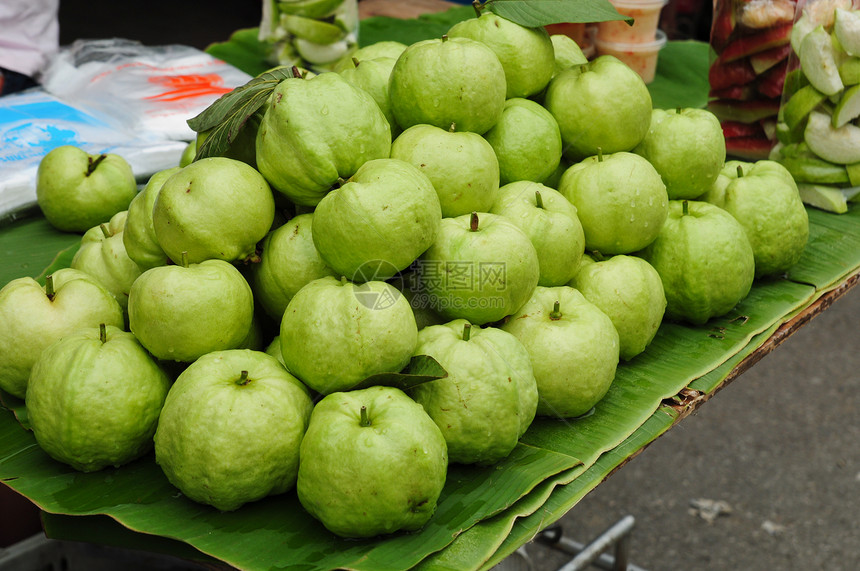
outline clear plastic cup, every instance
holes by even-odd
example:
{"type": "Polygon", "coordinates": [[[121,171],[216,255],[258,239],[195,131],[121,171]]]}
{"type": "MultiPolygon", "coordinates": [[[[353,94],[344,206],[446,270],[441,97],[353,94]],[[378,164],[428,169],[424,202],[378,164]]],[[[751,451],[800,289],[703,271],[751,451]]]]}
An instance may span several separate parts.
{"type": "Polygon", "coordinates": [[[632,27],[622,20],[616,21],[601,22],[597,24],[598,34],[603,40],[611,42],[648,43],[656,40],[661,11],[669,0],[609,0],[620,14],[634,18],[632,27]]]}
{"type": "Polygon", "coordinates": [[[656,39],[650,42],[636,42],[638,43],[608,41],[598,33],[595,38],[595,42],[598,55],[613,55],[637,72],[646,84],[653,81],[660,50],[664,47],[667,41],[666,33],[658,29],[656,35],[656,39]]]}

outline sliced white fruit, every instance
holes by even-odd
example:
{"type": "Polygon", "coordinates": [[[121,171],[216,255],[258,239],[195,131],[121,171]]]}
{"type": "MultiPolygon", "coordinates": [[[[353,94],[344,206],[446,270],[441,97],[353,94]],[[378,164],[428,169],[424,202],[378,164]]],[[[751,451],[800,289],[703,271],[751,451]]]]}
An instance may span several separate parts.
{"type": "Polygon", "coordinates": [[[842,90],[844,86],[839,74],[837,58],[830,35],[823,26],[819,26],[805,36],[802,42],[799,54],[802,70],[808,79],[811,85],[826,95],[833,95],[842,90]]]}
{"type": "Polygon", "coordinates": [[[823,210],[840,214],[848,211],[846,197],[839,188],[831,186],[802,183],[798,183],[798,189],[803,203],[823,210]]]}
{"type": "Polygon", "coordinates": [[[830,115],[817,111],[812,111],[809,115],[806,127],[804,131],[804,138],[810,150],[821,158],[837,164],[848,164],[860,162],[860,127],[849,123],[837,128],[833,127],[830,115]]]}
{"type": "Polygon", "coordinates": [[[329,64],[338,60],[348,53],[350,49],[348,42],[344,40],[327,45],[314,43],[297,37],[295,41],[295,46],[301,57],[312,64],[321,65],[329,64]]]}
{"type": "Polygon", "coordinates": [[[790,43],[794,52],[798,54],[800,53],[801,46],[803,41],[808,34],[819,25],[806,12],[803,12],[793,25],[790,36],[790,43]]]}
{"type": "Polygon", "coordinates": [[[860,116],[860,85],[855,85],[846,89],[834,109],[832,117],[832,124],[835,128],[839,128],[860,116]]]}
{"type": "Polygon", "coordinates": [[[833,30],[840,43],[842,48],[848,55],[855,56],[860,55],[860,11],[847,10],[839,8],[835,10],[835,17],[833,30]]]}

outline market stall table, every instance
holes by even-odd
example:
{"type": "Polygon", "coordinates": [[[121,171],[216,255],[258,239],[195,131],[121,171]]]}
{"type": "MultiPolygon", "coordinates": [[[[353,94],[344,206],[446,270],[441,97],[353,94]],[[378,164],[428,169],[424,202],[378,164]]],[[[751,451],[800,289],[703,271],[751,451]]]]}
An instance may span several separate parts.
{"type": "MultiPolygon", "coordinates": [[[[3,394],[4,411],[0,411],[0,481],[26,496],[43,510],[47,536],[140,548],[249,569],[298,567],[307,568],[399,569],[441,566],[458,569],[487,568],[499,562],[569,511],[609,475],[710,398],[860,281],[860,207],[840,216],[809,208],[811,235],[804,257],[785,277],[757,281],[748,297],[727,315],[699,327],[665,322],[647,351],[621,367],[607,397],[587,416],[570,421],[536,420],[509,458],[492,467],[450,466],[447,484],[434,518],[420,532],[359,541],[344,540],[330,534],[303,512],[293,492],[252,503],[227,514],[186,500],[166,480],[151,455],[123,467],[81,474],[46,457],[26,428],[26,409],[21,401],[3,394]]],[[[23,275],[44,277],[47,271],[68,265],[80,236],[58,233],[32,210],[0,227],[0,249],[3,255],[0,284],[23,275]]],[[[707,89],[707,45],[696,42],[672,42],[661,55],[657,79],[649,86],[656,107],[704,106],[707,89]]],[[[362,23],[362,44],[407,35],[433,37],[472,10],[468,7],[393,25],[389,18],[372,18],[362,23]]],[[[263,66],[253,30],[244,30],[209,51],[255,74],[252,65],[263,66]]]]}

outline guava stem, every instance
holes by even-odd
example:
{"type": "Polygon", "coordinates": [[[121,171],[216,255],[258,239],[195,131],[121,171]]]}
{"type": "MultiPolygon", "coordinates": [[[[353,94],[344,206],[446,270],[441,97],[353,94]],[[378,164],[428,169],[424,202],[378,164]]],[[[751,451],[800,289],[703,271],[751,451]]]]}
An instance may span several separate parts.
{"type": "Polygon", "coordinates": [[[482,13],[482,6],[480,0],[473,0],[472,5],[475,11],[477,17],[480,17],[482,13]]]}
{"type": "Polygon", "coordinates": [[[240,376],[239,378],[236,382],[236,384],[242,386],[246,385],[250,382],[248,370],[243,370],[240,372],[240,376]]]}
{"type": "Polygon", "coordinates": [[[107,224],[102,223],[101,225],[100,223],[100,228],[105,238],[110,238],[111,236],[109,228],[108,228],[107,224]]]}
{"type": "Polygon", "coordinates": [[[102,344],[106,343],[107,339],[106,328],[106,324],[104,323],[100,323],[99,328],[99,338],[102,344]]]}
{"type": "Polygon", "coordinates": [[[50,301],[53,301],[55,294],[52,274],[46,277],[46,284],[45,289],[46,295],[50,301]]]}
{"type": "Polygon", "coordinates": [[[739,178],[744,176],[742,165],[737,165],[737,175],[739,178]]]}
{"type": "Polygon", "coordinates": [[[180,262],[181,266],[187,268],[189,264],[188,259],[188,252],[186,251],[182,251],[181,254],[180,258],[180,262]]]}
{"type": "Polygon", "coordinates": [[[292,66],[291,68],[291,72],[294,78],[301,78],[303,77],[301,71],[298,67],[299,66],[292,66]]]}
{"type": "Polygon", "coordinates": [[[95,171],[98,166],[103,160],[107,158],[107,154],[100,154],[96,159],[92,159],[92,157],[88,157],[88,166],[87,171],[85,175],[87,177],[95,171]]]}
{"type": "Polygon", "coordinates": [[[453,133],[454,132],[456,131],[456,123],[454,122],[452,122],[449,128],[449,132],[453,133]]]}
{"type": "Polygon", "coordinates": [[[688,215],[689,213],[689,205],[687,200],[683,200],[682,203],[682,214],[684,215],[688,215]]]}
{"type": "Polygon", "coordinates": [[[354,57],[351,58],[353,63],[356,68],[359,66],[360,62],[361,61],[354,57]]]}
{"type": "Polygon", "coordinates": [[[606,259],[604,255],[599,251],[594,249],[591,253],[591,257],[596,261],[602,261],[606,259]]]}
{"type": "Polygon", "coordinates": [[[442,42],[444,42],[448,41],[449,38],[448,38],[447,34],[443,34],[441,38],[442,42]]]}
{"type": "Polygon", "coordinates": [[[348,180],[341,177],[338,177],[337,182],[337,184],[336,182],[338,188],[342,187],[348,180]]]}
{"type": "Polygon", "coordinates": [[[560,303],[557,299],[554,303],[553,309],[549,316],[551,320],[555,321],[561,319],[562,315],[560,311],[560,303]]]}
{"type": "Polygon", "coordinates": [[[360,425],[364,427],[371,426],[371,422],[368,416],[366,405],[362,405],[360,409],[360,425]]]}
{"type": "Polygon", "coordinates": [[[536,206],[539,208],[543,209],[544,207],[541,195],[539,190],[536,190],[535,193],[536,206]]]}
{"type": "Polygon", "coordinates": [[[348,281],[346,277],[347,276],[341,275],[340,279],[340,283],[339,285],[343,286],[347,284],[348,281]]]}
{"type": "Polygon", "coordinates": [[[467,341],[469,341],[471,333],[471,324],[467,323],[468,324],[465,324],[463,329],[462,340],[467,341]]]}
{"type": "Polygon", "coordinates": [[[603,159],[603,154],[602,147],[598,147],[597,150],[598,163],[599,162],[603,162],[604,158],[603,159]]]}
{"type": "Polygon", "coordinates": [[[681,114],[682,110],[681,106],[676,108],[676,113],[679,114],[681,114]]]}
{"type": "Polygon", "coordinates": [[[478,217],[477,212],[473,211],[471,214],[470,221],[470,232],[474,232],[478,231],[479,225],[479,221],[478,217]]]}

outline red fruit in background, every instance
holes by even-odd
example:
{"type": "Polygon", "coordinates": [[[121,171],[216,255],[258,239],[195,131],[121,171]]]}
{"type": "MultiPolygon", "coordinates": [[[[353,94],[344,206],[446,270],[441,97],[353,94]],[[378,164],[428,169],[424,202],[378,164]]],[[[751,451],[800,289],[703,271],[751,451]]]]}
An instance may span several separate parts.
{"type": "Polygon", "coordinates": [[[709,91],[709,97],[716,99],[726,99],[740,101],[746,101],[754,99],[758,97],[758,92],[753,84],[749,83],[744,85],[737,85],[723,89],[715,90],[713,89],[709,91]]]}
{"type": "Polygon", "coordinates": [[[783,63],[787,64],[787,59],[790,54],[792,49],[789,43],[784,45],[775,47],[750,56],[749,60],[754,70],[757,74],[761,74],[778,64],[783,63]]]}
{"type": "Polygon", "coordinates": [[[764,135],[763,131],[758,123],[743,123],[735,121],[725,121],[721,123],[725,139],[747,137],[754,137],[758,138],[764,135]]]}
{"type": "Polygon", "coordinates": [[[779,110],[780,98],[766,99],[748,101],[716,100],[708,102],[708,109],[713,113],[722,121],[736,121],[744,123],[753,123],[772,116],[776,116],[779,110]]]}
{"type": "Polygon", "coordinates": [[[723,0],[717,4],[712,23],[710,42],[713,47],[718,51],[722,50],[729,42],[736,25],[736,19],[732,0],[723,0]]]}
{"type": "Polygon", "coordinates": [[[747,84],[755,80],[757,76],[749,61],[745,59],[740,61],[730,62],[726,62],[719,58],[713,62],[709,70],[709,81],[711,89],[718,90],[734,86],[747,84]]]}
{"type": "Polygon", "coordinates": [[[762,135],[761,137],[738,137],[726,139],[726,151],[727,155],[743,160],[751,161],[755,161],[768,158],[774,143],[762,135]]]}
{"type": "Polygon", "coordinates": [[[758,84],[758,89],[761,94],[767,97],[776,98],[782,95],[785,79],[787,72],[787,65],[779,65],[772,68],[760,77],[758,84]]]}
{"type": "Polygon", "coordinates": [[[760,31],[753,35],[747,35],[738,37],[725,47],[720,54],[720,59],[724,62],[730,62],[765,51],[772,48],[784,45],[789,43],[792,24],[790,23],[760,31]]]}

